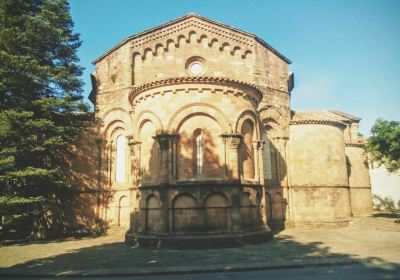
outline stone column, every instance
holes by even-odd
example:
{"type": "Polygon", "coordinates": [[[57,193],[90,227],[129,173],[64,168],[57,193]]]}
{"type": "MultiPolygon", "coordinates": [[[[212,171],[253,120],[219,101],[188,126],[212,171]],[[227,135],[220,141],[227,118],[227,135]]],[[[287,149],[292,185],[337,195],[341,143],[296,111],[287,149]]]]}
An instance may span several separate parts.
{"type": "Polygon", "coordinates": [[[97,218],[101,218],[101,199],[102,179],[102,167],[103,169],[102,162],[102,152],[103,142],[101,138],[96,138],[95,140],[97,148],[97,168],[96,166],[97,172],[97,182],[96,201],[96,205],[95,214],[97,218]]]}
{"type": "MultiPolygon", "coordinates": [[[[164,133],[155,136],[160,148],[161,159],[160,166],[160,184],[168,184],[173,177],[174,171],[176,172],[176,166],[174,169],[174,164],[172,161],[174,157],[172,151],[173,143],[177,144],[176,143],[177,135],[164,133]]],[[[161,214],[161,218],[160,229],[161,233],[169,233],[169,214],[168,195],[168,191],[165,189],[160,189],[161,214]]],[[[176,155],[175,160],[176,162],[176,155]]]]}
{"type": "MultiPolygon", "coordinates": [[[[239,162],[239,156],[238,151],[239,145],[243,137],[239,134],[225,134],[221,136],[223,140],[226,150],[226,159],[225,159],[227,170],[228,176],[231,181],[240,181],[239,162]]],[[[240,204],[240,194],[239,189],[237,189],[232,195],[231,199],[232,203],[231,218],[231,230],[234,232],[240,231],[241,227],[240,204]]]]}
{"type": "Polygon", "coordinates": [[[289,220],[291,215],[290,214],[290,206],[289,204],[290,194],[288,182],[288,176],[287,155],[286,150],[287,152],[287,143],[288,139],[285,137],[278,137],[274,139],[277,149],[277,158],[278,180],[278,184],[281,189],[283,201],[282,202],[282,207],[284,211],[285,220],[289,220]]]}
{"type": "Polygon", "coordinates": [[[178,154],[177,147],[179,139],[179,135],[175,134],[177,135],[172,135],[170,136],[169,155],[170,159],[169,160],[171,165],[170,170],[170,181],[172,182],[176,182],[178,178],[178,154]]]}
{"type": "Polygon", "coordinates": [[[254,154],[254,168],[255,174],[254,178],[261,184],[262,183],[261,178],[262,176],[263,178],[262,161],[262,148],[264,141],[260,140],[257,140],[252,142],[254,154]]]}
{"type": "Polygon", "coordinates": [[[139,141],[134,141],[132,137],[127,138],[129,139],[128,144],[130,148],[131,168],[131,179],[130,186],[133,187],[137,187],[139,183],[140,179],[140,158],[141,142],[139,141]]]}
{"type": "Polygon", "coordinates": [[[264,226],[267,226],[268,220],[268,218],[266,212],[267,203],[266,200],[265,186],[264,181],[265,183],[264,176],[264,158],[263,160],[264,153],[264,149],[265,141],[263,140],[258,140],[257,150],[258,160],[258,171],[259,177],[258,175],[258,180],[261,185],[262,194],[261,205],[260,204],[261,210],[261,218],[264,226]]]}
{"type": "Polygon", "coordinates": [[[228,170],[228,176],[230,170],[230,179],[234,181],[236,181],[240,180],[239,163],[239,156],[238,151],[239,145],[243,136],[239,134],[223,134],[225,135],[221,135],[221,136],[224,140],[227,150],[226,148],[226,163],[228,170]]]}
{"type": "Polygon", "coordinates": [[[114,144],[112,140],[110,141],[109,141],[107,149],[108,151],[108,166],[107,170],[108,184],[109,188],[111,188],[113,175],[113,169],[112,171],[113,163],[113,146],[114,144]]]}
{"type": "Polygon", "coordinates": [[[130,212],[130,231],[136,230],[136,226],[138,223],[137,219],[139,218],[138,215],[139,210],[136,199],[137,194],[138,190],[139,179],[139,175],[140,163],[139,165],[140,148],[141,142],[133,140],[133,136],[128,136],[128,143],[130,150],[130,174],[129,178],[130,178],[129,186],[130,194],[129,198],[130,212]]]}
{"type": "Polygon", "coordinates": [[[241,204],[240,197],[240,190],[237,188],[235,188],[235,190],[232,194],[231,199],[232,203],[231,220],[231,229],[233,232],[237,232],[241,230],[242,223],[241,219],[240,208],[240,202],[241,204]]]}
{"type": "Polygon", "coordinates": [[[223,176],[224,180],[227,180],[229,178],[228,171],[227,160],[228,162],[227,155],[227,142],[225,137],[221,136],[221,144],[222,144],[224,149],[223,160],[223,176]]]}
{"type": "Polygon", "coordinates": [[[172,135],[166,134],[159,134],[153,137],[158,142],[160,149],[160,158],[161,156],[160,165],[160,183],[168,183],[169,181],[170,173],[171,173],[169,169],[170,165],[169,162],[169,158],[170,136],[172,135]]]}
{"type": "Polygon", "coordinates": [[[258,170],[259,174],[259,183],[262,185],[264,185],[264,163],[263,158],[265,141],[263,140],[259,140],[258,143],[258,160],[259,166],[258,170]]]}

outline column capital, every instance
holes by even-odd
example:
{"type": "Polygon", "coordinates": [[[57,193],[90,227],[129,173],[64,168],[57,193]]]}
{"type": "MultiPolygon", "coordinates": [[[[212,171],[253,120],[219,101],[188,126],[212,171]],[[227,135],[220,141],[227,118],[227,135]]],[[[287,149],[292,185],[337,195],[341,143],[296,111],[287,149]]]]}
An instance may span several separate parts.
{"type": "Polygon", "coordinates": [[[135,141],[134,142],[133,137],[129,137],[128,139],[128,143],[130,150],[130,154],[132,157],[136,157],[137,156],[137,152],[140,148],[142,142],[140,141],[135,141]]]}
{"type": "Polygon", "coordinates": [[[282,141],[287,141],[289,138],[285,136],[274,136],[270,138],[272,139],[270,140],[276,141],[276,142],[280,141],[284,140],[282,141]]]}
{"type": "Polygon", "coordinates": [[[263,150],[264,148],[265,141],[263,140],[254,140],[256,141],[252,141],[253,147],[254,149],[259,150],[263,150]]]}
{"type": "Polygon", "coordinates": [[[167,133],[161,133],[163,134],[158,134],[155,136],[153,136],[153,140],[154,138],[158,143],[160,147],[161,150],[168,150],[170,141],[177,141],[177,140],[179,136],[180,135],[167,133]]]}
{"type": "Polygon", "coordinates": [[[242,138],[244,137],[240,134],[223,134],[221,135],[220,135],[225,143],[229,145],[227,146],[232,149],[236,149],[238,148],[242,138]]]}

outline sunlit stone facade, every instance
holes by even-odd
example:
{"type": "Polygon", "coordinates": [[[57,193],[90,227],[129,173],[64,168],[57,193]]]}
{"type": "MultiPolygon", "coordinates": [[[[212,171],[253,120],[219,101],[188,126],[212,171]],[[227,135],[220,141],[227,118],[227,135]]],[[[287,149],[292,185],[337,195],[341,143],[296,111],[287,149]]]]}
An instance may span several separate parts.
{"type": "Polygon", "coordinates": [[[99,126],[98,184],[100,190],[98,216],[111,224],[127,228],[127,240],[146,246],[225,246],[264,241],[269,238],[271,229],[291,225],[340,225],[348,223],[352,215],[367,215],[372,207],[368,169],[362,147],[362,140],[357,135],[359,118],[336,111],[290,111],[290,93],[293,88],[293,77],[288,68],[290,61],[262,40],[254,35],[194,14],[190,14],[128,38],[94,61],[97,70],[92,74],[93,90],[90,97],[95,106],[96,117],[102,122],[99,126]]]}

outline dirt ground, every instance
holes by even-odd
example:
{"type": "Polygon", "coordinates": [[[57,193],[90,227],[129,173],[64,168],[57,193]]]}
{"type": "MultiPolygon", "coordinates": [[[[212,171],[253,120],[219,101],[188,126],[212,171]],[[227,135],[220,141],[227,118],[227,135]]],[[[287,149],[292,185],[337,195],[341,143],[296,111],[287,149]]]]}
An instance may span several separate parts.
{"type": "Polygon", "coordinates": [[[176,266],[194,266],[221,265],[228,266],[238,264],[246,265],[253,262],[270,264],[301,263],[307,260],[317,262],[322,259],[345,260],[358,260],[365,261],[382,266],[400,266],[400,217],[381,213],[375,214],[371,217],[355,218],[348,227],[330,229],[308,228],[293,228],[284,230],[275,235],[273,240],[261,245],[254,245],[237,248],[200,250],[157,250],[143,249],[126,245],[124,241],[124,231],[118,230],[113,230],[106,236],[76,240],[69,240],[30,244],[0,246],[0,273],[8,272],[37,273],[61,273],[67,271],[76,271],[92,269],[121,269],[128,268],[153,269],[165,267],[172,268],[176,266]]]}

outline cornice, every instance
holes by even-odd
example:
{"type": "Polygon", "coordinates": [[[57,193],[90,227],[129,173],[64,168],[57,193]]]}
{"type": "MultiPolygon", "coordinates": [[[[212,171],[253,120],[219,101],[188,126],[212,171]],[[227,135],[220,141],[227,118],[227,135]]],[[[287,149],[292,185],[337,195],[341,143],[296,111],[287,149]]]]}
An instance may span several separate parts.
{"type": "Polygon", "coordinates": [[[309,124],[326,125],[337,126],[335,127],[345,128],[346,126],[346,124],[340,121],[336,120],[315,119],[306,119],[304,120],[292,120],[290,121],[290,125],[296,125],[309,124]]]}
{"type": "MultiPolygon", "coordinates": [[[[251,89],[258,94],[258,99],[250,96],[245,92],[233,92],[229,90],[225,93],[231,93],[238,96],[241,95],[245,98],[253,99],[254,102],[259,103],[262,99],[263,96],[258,86],[254,84],[242,81],[229,78],[220,77],[198,76],[188,76],[184,77],[173,77],[165,79],[149,82],[133,88],[129,95],[129,102],[132,104],[136,96],[137,96],[141,93],[149,90],[166,86],[184,85],[199,84],[200,89],[202,85],[218,85],[230,87],[246,87],[251,89]]],[[[172,90],[168,89],[166,91],[170,92],[172,90]]]]}
{"type": "Polygon", "coordinates": [[[350,187],[350,185],[344,184],[318,184],[312,185],[306,184],[308,185],[298,184],[299,185],[295,184],[297,185],[292,185],[288,188],[301,189],[310,189],[327,188],[344,188],[349,189],[350,187]]]}
{"type": "Polygon", "coordinates": [[[291,61],[260,38],[255,35],[222,23],[191,13],[184,16],[131,36],[123,40],[115,46],[93,61],[92,63],[95,64],[111,53],[131,41],[133,49],[138,47],[142,48],[149,44],[153,45],[157,41],[166,39],[173,33],[178,34],[181,30],[193,27],[208,33],[227,40],[229,42],[236,43],[243,46],[246,49],[253,49],[256,41],[266,48],[270,50],[287,63],[290,65],[291,61]]]}
{"type": "Polygon", "coordinates": [[[195,28],[214,35],[218,37],[224,38],[227,40],[237,42],[237,43],[251,48],[254,47],[254,42],[251,35],[244,36],[237,34],[236,29],[233,33],[230,29],[225,28],[221,28],[215,25],[211,25],[206,22],[200,21],[196,18],[191,19],[187,20],[168,27],[156,30],[151,33],[138,38],[132,42],[134,48],[150,43],[154,43],[161,39],[168,38],[172,34],[176,33],[177,35],[182,30],[189,28],[195,28]]]}
{"type": "Polygon", "coordinates": [[[357,147],[364,148],[366,144],[361,142],[354,143],[350,142],[345,143],[345,146],[348,147],[357,147]]]}

